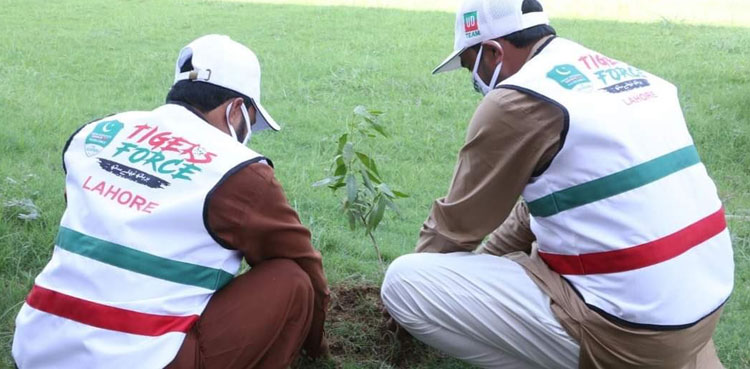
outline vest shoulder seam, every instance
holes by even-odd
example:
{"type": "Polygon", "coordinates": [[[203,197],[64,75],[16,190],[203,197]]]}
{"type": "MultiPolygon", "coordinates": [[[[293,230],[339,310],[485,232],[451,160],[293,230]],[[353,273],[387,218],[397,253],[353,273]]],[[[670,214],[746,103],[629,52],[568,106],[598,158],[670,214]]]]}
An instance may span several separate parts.
{"type": "Polygon", "coordinates": [[[240,163],[235,166],[222,176],[220,180],[214,185],[205,197],[202,214],[204,227],[213,240],[222,247],[228,250],[237,250],[237,249],[221,238],[210,228],[208,220],[208,214],[209,204],[216,190],[230,177],[249,165],[263,161],[267,161],[269,166],[273,167],[272,162],[267,158],[263,156],[259,156],[252,159],[247,160],[240,163]]]}
{"type": "Polygon", "coordinates": [[[538,177],[544,173],[550,166],[564,146],[569,128],[570,118],[569,111],[562,104],[547,96],[532,90],[520,86],[509,84],[499,85],[498,88],[504,88],[518,91],[540,99],[557,107],[563,112],[563,128],[560,134],[560,143],[555,153],[549,161],[541,167],[532,173],[532,177],[538,177]]]}
{"type": "Polygon", "coordinates": [[[554,40],[559,36],[556,35],[550,35],[552,36],[548,39],[537,49],[532,57],[532,58],[537,56],[538,55],[554,40]]]}

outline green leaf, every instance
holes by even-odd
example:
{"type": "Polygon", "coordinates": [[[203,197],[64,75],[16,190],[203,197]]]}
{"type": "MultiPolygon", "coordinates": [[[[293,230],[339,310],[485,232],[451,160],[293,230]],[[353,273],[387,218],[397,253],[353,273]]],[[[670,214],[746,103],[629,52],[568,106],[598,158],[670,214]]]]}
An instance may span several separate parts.
{"type": "Polygon", "coordinates": [[[373,172],[376,176],[380,177],[375,161],[365,154],[361,152],[357,151],[356,155],[361,163],[369,170],[373,172]]]}
{"type": "Polygon", "coordinates": [[[347,167],[343,161],[342,161],[336,168],[334,172],[334,176],[343,176],[348,172],[347,167]]]}
{"type": "Polygon", "coordinates": [[[384,194],[390,198],[396,198],[396,195],[394,194],[386,183],[382,183],[377,186],[379,190],[383,192],[384,194]]]}
{"type": "Polygon", "coordinates": [[[332,167],[337,167],[343,165],[345,165],[342,155],[338,154],[340,155],[336,155],[333,160],[332,167]]]}
{"type": "Polygon", "coordinates": [[[352,173],[348,173],[346,177],[347,199],[350,204],[354,204],[357,198],[358,189],[356,179],[352,173]]]}
{"type": "Polygon", "coordinates": [[[345,186],[345,183],[342,181],[340,181],[336,183],[328,186],[328,187],[334,191],[339,190],[337,189],[341,188],[345,186]]]}
{"type": "Polygon", "coordinates": [[[385,137],[390,137],[388,133],[386,132],[384,127],[381,125],[373,121],[374,122],[370,122],[373,129],[385,137]]]}
{"type": "Polygon", "coordinates": [[[401,214],[400,210],[392,200],[387,198],[384,198],[388,207],[398,215],[400,216],[401,214]]]}
{"type": "Polygon", "coordinates": [[[371,172],[371,171],[368,170],[366,171],[370,180],[375,183],[378,184],[382,183],[382,181],[378,176],[371,172]]]}
{"type": "Polygon", "coordinates": [[[335,176],[333,177],[328,177],[312,184],[313,187],[318,187],[328,185],[335,182],[340,180],[342,176],[335,176]]]}
{"type": "Polygon", "coordinates": [[[338,142],[337,154],[341,154],[344,146],[348,141],[348,134],[346,133],[344,134],[343,134],[339,137],[338,142]]]}
{"type": "Polygon", "coordinates": [[[374,209],[370,213],[367,219],[367,227],[368,231],[374,231],[377,227],[381,221],[383,217],[386,205],[385,198],[381,196],[379,197],[374,209]]]}
{"type": "Polygon", "coordinates": [[[353,144],[350,142],[346,142],[343,148],[343,153],[342,153],[345,163],[350,163],[354,155],[353,144]]]}
{"type": "Polygon", "coordinates": [[[392,191],[397,198],[406,198],[411,197],[407,194],[399,191],[394,190],[392,191]]]}
{"type": "Polygon", "coordinates": [[[370,175],[367,170],[362,169],[364,170],[360,170],[360,173],[363,179],[364,184],[367,189],[374,193],[375,189],[369,177],[370,175]]]}

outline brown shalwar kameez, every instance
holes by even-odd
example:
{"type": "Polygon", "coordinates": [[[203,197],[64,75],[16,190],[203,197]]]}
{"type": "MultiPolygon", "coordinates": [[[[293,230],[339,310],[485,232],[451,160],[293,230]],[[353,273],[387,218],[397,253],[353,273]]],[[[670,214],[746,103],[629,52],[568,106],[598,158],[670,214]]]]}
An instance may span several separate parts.
{"type": "MultiPolygon", "coordinates": [[[[528,210],[523,203],[517,203],[523,189],[533,176],[546,168],[559,149],[564,126],[563,113],[558,107],[530,95],[514,90],[498,88],[485,97],[475,112],[468,130],[465,144],[460,151],[452,182],[447,196],[435,201],[430,214],[422,228],[416,252],[439,252],[472,251],[489,235],[488,239],[477,251],[508,257],[523,266],[529,275],[551,299],[552,310],[567,332],[580,343],[580,368],[721,368],[711,338],[721,312],[721,308],[688,328],[676,330],[663,331],[629,327],[610,321],[587,307],[571,286],[558,274],[548,268],[541,259],[530,256],[535,238],[530,228],[528,210]]],[[[530,55],[530,59],[546,39],[537,42],[530,55]]]]}
{"type": "Polygon", "coordinates": [[[260,163],[250,165],[228,177],[207,200],[206,214],[210,231],[233,248],[242,252],[251,269],[214,294],[201,317],[189,333],[176,357],[167,368],[284,368],[289,366],[301,349],[314,356],[320,354],[323,336],[323,327],[329,296],[326,279],[323,271],[321,255],[311,246],[310,233],[300,222],[296,213],[288,203],[271,167],[260,163]]]}

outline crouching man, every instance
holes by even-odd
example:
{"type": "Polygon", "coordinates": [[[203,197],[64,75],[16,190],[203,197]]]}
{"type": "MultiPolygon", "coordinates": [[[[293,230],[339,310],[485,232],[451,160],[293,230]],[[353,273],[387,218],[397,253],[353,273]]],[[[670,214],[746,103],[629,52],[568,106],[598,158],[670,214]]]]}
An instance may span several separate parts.
{"type": "Polygon", "coordinates": [[[447,197],[437,200],[421,232],[416,253],[394,260],[383,281],[382,300],[393,319],[418,339],[453,356],[486,368],[721,368],[711,338],[733,286],[733,256],[723,208],[685,124],[675,86],[659,77],[557,36],[537,0],[467,0],[460,8],[456,16],[455,51],[435,72],[463,67],[471,71],[475,88],[485,96],[473,116],[447,197]],[[491,233],[488,242],[476,254],[471,252],[491,233]],[[532,243],[537,242],[539,253],[532,253],[532,243]]]}
{"type": "Polygon", "coordinates": [[[301,351],[312,357],[327,353],[322,329],[329,295],[320,254],[313,249],[309,233],[287,201],[273,171],[271,161],[246,147],[252,131],[280,128],[260,103],[260,67],[254,52],[226,36],[210,35],[199,38],[182,49],[176,62],[175,81],[164,105],[153,110],[121,113],[87,124],[77,131],[64,146],[63,165],[66,172],[67,207],[61,221],[51,260],[38,277],[17,317],[12,353],[19,368],[286,368],[301,351]],[[252,269],[237,277],[243,257],[252,269]]]}

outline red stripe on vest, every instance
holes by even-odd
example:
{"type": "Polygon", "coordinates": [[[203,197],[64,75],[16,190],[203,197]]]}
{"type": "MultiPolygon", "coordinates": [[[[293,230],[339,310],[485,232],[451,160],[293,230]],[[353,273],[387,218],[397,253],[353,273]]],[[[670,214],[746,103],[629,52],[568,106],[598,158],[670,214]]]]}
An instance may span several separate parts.
{"type": "Polygon", "coordinates": [[[27,297],[26,302],[32,307],[38,310],[94,327],[127,333],[148,336],[159,336],[171,332],[187,332],[198,319],[199,315],[185,316],[169,316],[144,313],[109,306],[81,299],[35,285],[27,297]]]}
{"type": "Polygon", "coordinates": [[[722,232],[726,227],[726,223],[723,206],[716,212],[677,232],[647,243],[619,250],[573,255],[552,254],[543,252],[538,253],[550,268],[560,274],[567,275],[577,275],[615,273],[628,271],[646,267],[669,260],[708,240],[722,232]]]}

